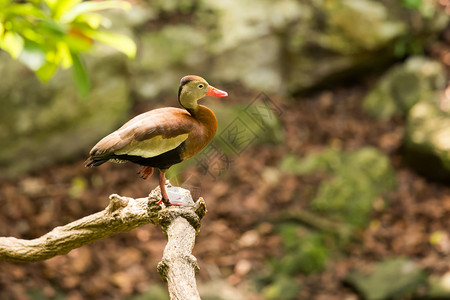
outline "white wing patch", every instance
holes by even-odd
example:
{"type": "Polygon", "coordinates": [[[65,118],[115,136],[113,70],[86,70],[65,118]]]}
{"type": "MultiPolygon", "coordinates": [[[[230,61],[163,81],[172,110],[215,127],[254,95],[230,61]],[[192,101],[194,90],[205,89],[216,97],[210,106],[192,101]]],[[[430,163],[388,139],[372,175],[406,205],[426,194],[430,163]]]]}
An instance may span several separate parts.
{"type": "Polygon", "coordinates": [[[129,155],[138,156],[146,158],[154,157],[166,152],[174,149],[179,146],[182,142],[186,140],[188,136],[188,133],[171,138],[164,138],[160,135],[154,137],[143,141],[134,141],[125,147],[114,152],[114,154],[121,155],[129,155]]]}

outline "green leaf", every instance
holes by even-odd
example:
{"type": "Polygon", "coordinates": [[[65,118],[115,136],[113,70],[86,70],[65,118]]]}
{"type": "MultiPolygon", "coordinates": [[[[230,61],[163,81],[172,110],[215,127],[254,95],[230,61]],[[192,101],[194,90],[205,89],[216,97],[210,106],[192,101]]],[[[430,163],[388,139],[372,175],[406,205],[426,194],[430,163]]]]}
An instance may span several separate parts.
{"type": "Polygon", "coordinates": [[[44,0],[48,7],[53,11],[58,2],[58,0],[44,0]]]}
{"type": "Polygon", "coordinates": [[[65,14],[69,12],[75,7],[80,4],[80,2],[83,0],[58,0],[56,4],[53,9],[53,13],[54,19],[59,20],[65,14]]]}
{"type": "Polygon", "coordinates": [[[53,63],[55,62],[48,61],[38,69],[35,73],[39,79],[43,82],[47,82],[53,75],[56,71],[58,67],[58,64],[53,63]]]}
{"type": "Polygon", "coordinates": [[[99,28],[102,23],[102,20],[105,18],[101,15],[96,13],[85,13],[87,14],[80,15],[77,21],[82,22],[87,24],[90,28],[95,29],[99,28]]]}
{"type": "Polygon", "coordinates": [[[75,53],[71,53],[72,57],[73,64],[72,73],[75,83],[82,97],[86,97],[89,93],[90,89],[90,80],[85,66],[83,61],[82,60],[80,55],[75,53]]]}
{"type": "Polygon", "coordinates": [[[136,54],[136,46],[133,40],[126,36],[113,33],[104,31],[96,31],[90,30],[83,32],[90,37],[95,40],[103,43],[109,45],[125,54],[130,58],[134,58],[136,54]]]}
{"type": "Polygon", "coordinates": [[[20,16],[26,18],[32,17],[39,18],[45,18],[46,16],[44,12],[37,7],[29,3],[24,3],[26,4],[12,4],[8,5],[4,12],[7,15],[20,16]]]}
{"type": "Polygon", "coordinates": [[[92,39],[84,35],[77,29],[73,29],[71,32],[64,37],[63,42],[65,42],[71,50],[71,51],[76,53],[80,53],[88,51],[91,47],[93,43],[92,39]]]}
{"type": "Polygon", "coordinates": [[[14,32],[8,31],[2,36],[4,37],[0,37],[0,48],[1,48],[10,53],[10,54],[14,59],[18,58],[22,50],[24,45],[24,41],[22,37],[18,34],[14,32]]]}
{"type": "Polygon", "coordinates": [[[48,44],[49,41],[41,34],[37,32],[35,28],[24,28],[21,33],[22,33],[22,35],[25,39],[40,45],[44,44],[48,44]]]}
{"type": "Polygon", "coordinates": [[[38,25],[41,32],[47,33],[51,35],[59,36],[63,36],[66,34],[66,30],[65,26],[62,25],[64,24],[60,24],[51,19],[42,20],[38,25]]]}
{"type": "Polygon", "coordinates": [[[60,21],[64,23],[70,23],[74,21],[79,15],[83,14],[97,11],[101,10],[117,8],[120,9],[128,10],[131,8],[131,4],[127,2],[123,1],[86,1],[77,5],[72,9],[61,16],[60,21]]]}
{"type": "Polygon", "coordinates": [[[69,48],[67,44],[63,42],[57,42],[56,46],[57,48],[57,54],[60,62],[63,68],[66,69],[72,66],[73,61],[72,60],[72,56],[69,48]]]}
{"type": "Polygon", "coordinates": [[[7,6],[11,4],[9,3],[13,0],[0,0],[0,5],[2,8],[7,6]]]}

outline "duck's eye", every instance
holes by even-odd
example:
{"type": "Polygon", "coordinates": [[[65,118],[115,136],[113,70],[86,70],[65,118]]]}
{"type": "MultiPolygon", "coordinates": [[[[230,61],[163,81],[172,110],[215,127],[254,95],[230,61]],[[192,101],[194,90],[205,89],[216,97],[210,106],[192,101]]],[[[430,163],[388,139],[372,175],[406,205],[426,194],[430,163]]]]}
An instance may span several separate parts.
{"type": "Polygon", "coordinates": [[[199,84],[198,87],[200,89],[201,89],[205,86],[203,84],[199,84]]]}

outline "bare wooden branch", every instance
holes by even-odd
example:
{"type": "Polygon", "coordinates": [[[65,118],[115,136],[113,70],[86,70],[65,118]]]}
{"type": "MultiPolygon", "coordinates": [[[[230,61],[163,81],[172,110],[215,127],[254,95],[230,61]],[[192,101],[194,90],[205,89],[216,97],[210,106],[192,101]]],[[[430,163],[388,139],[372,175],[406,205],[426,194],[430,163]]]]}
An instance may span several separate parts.
{"type": "Polygon", "coordinates": [[[0,261],[15,262],[32,262],[44,260],[59,255],[66,254],[71,250],[93,242],[100,239],[105,238],[117,233],[129,231],[141,225],[149,223],[158,224],[158,213],[162,208],[156,203],[159,199],[154,197],[134,199],[114,194],[110,196],[110,203],[103,211],[90,215],[63,226],[56,227],[48,233],[38,238],[30,240],[19,239],[12,237],[0,237],[0,261]]]}
{"type": "Polygon", "coordinates": [[[129,231],[141,225],[151,223],[161,226],[168,239],[168,243],[165,248],[162,260],[158,265],[158,270],[161,276],[167,283],[171,299],[200,299],[196,285],[195,272],[199,269],[195,257],[191,254],[195,243],[195,237],[200,227],[200,221],[206,213],[205,201],[201,198],[194,204],[189,191],[169,185],[168,194],[181,206],[171,206],[162,209],[157,203],[161,197],[159,187],[153,190],[147,198],[132,199],[114,194],[110,196],[110,203],[103,211],[90,215],[66,225],[57,227],[48,233],[38,238],[31,240],[18,239],[13,237],[0,237],[0,261],[13,262],[32,262],[44,260],[59,255],[66,254],[71,250],[117,233],[129,231]]]}
{"type": "Polygon", "coordinates": [[[170,207],[160,212],[160,223],[164,232],[168,238],[168,243],[164,251],[163,259],[158,265],[158,270],[162,278],[168,283],[168,287],[171,300],[193,299],[192,300],[200,299],[195,280],[195,274],[199,269],[196,258],[191,254],[195,243],[195,237],[198,232],[201,218],[206,214],[205,201],[201,198],[193,206],[187,207],[170,207]]]}

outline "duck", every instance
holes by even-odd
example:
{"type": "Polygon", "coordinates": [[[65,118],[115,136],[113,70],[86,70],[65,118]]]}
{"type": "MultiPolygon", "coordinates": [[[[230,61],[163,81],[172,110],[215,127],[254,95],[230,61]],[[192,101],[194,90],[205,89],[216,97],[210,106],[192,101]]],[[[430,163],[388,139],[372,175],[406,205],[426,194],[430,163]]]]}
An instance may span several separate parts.
{"type": "Polygon", "coordinates": [[[229,94],[212,86],[202,77],[195,75],[187,75],[182,78],[178,90],[178,103],[183,108],[165,107],[151,110],[134,117],[119,128],[102,139],[90,150],[88,159],[84,162],[86,167],[96,167],[108,162],[119,163],[130,162],[143,166],[139,173],[142,179],[147,179],[152,175],[155,168],[159,170],[159,185],[162,199],[157,204],[163,203],[167,206],[180,204],[170,201],[167,191],[165,174],[172,165],[180,163],[193,157],[209,144],[217,131],[217,120],[215,114],[206,106],[198,104],[198,101],[206,96],[225,97],[229,94]]]}

